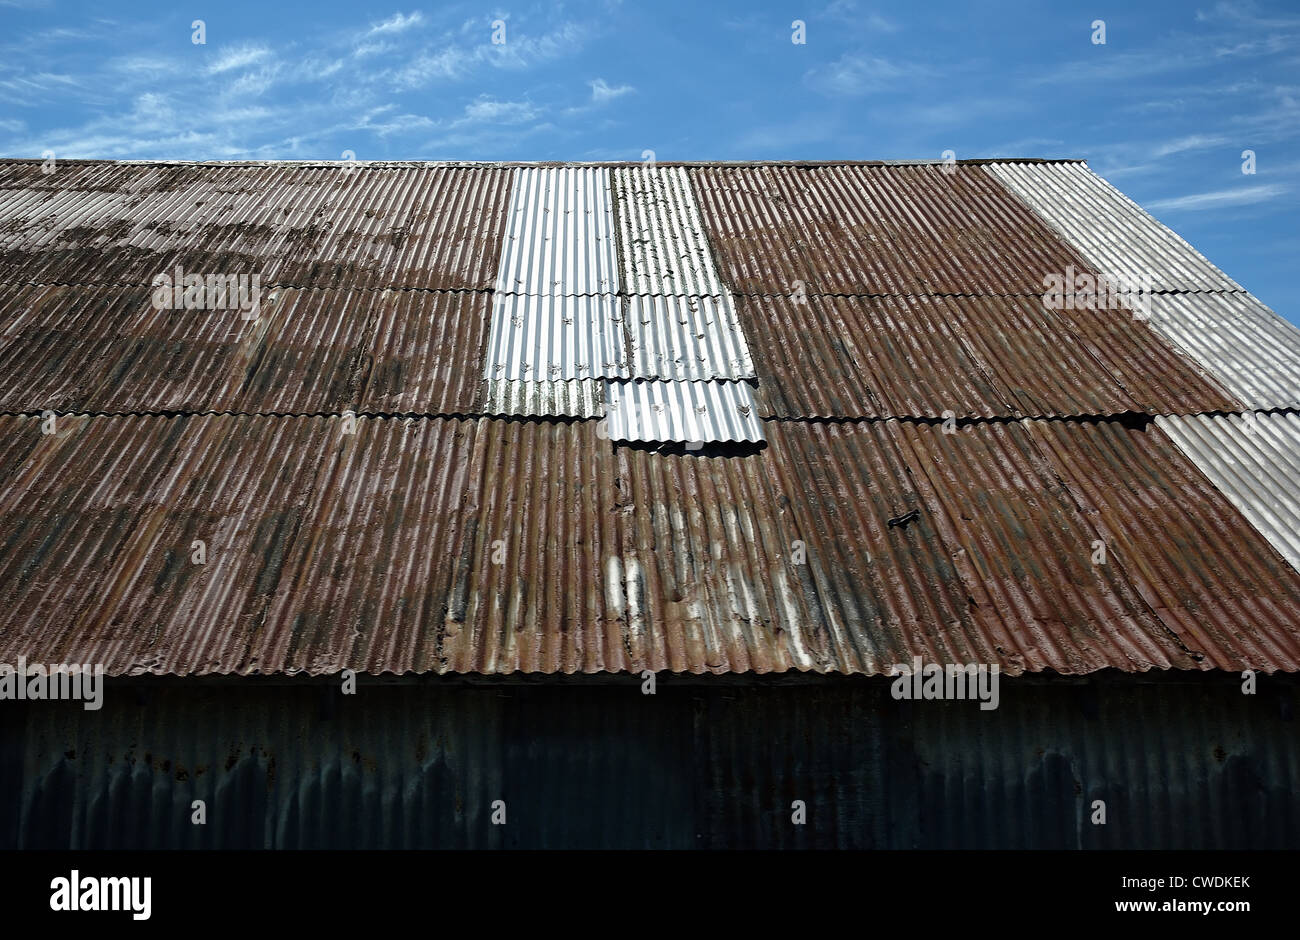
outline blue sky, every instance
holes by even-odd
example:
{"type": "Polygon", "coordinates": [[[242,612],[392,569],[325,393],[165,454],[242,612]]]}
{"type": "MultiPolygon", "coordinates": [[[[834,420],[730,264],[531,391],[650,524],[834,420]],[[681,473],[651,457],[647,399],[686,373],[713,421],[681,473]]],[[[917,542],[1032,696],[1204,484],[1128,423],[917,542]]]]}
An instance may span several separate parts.
{"type": "Polygon", "coordinates": [[[347,150],[361,159],[639,160],[647,149],[661,159],[901,159],[1010,156],[1082,157],[1286,318],[1300,323],[1300,151],[1300,4],[1236,2],[871,3],[835,0],[703,4],[699,2],[386,5],[324,0],[303,6],[200,0],[185,6],[0,0],[0,156],[140,159],[337,159],[347,150]],[[806,44],[790,42],[795,19],[806,23],[806,44]],[[505,43],[492,44],[493,20],[505,21],[505,43]],[[192,43],[194,19],[204,20],[206,43],[192,43]],[[1106,44],[1094,44],[1092,22],[1105,21],[1106,44]],[[1256,173],[1241,172],[1246,149],[1256,152],[1256,173]]]}

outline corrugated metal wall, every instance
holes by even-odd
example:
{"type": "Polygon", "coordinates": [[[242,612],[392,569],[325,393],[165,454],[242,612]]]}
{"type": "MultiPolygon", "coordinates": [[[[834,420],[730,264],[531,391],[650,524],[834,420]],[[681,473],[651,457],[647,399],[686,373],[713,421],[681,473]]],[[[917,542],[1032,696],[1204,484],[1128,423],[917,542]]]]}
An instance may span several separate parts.
{"type": "Polygon", "coordinates": [[[1300,848],[1300,756],[1294,746],[1297,690],[1293,677],[1261,678],[1257,695],[1243,695],[1236,675],[1213,673],[1156,684],[1104,675],[1073,683],[1002,679],[998,709],[982,712],[974,702],[895,702],[886,679],[822,681],[813,686],[714,681],[704,687],[661,676],[656,696],[642,696],[639,676],[603,685],[467,684],[361,685],[356,696],[342,696],[336,683],[296,688],[250,684],[110,685],[101,712],[85,712],[76,703],[6,704],[0,715],[0,848],[582,847],[653,848],[1300,848]],[[506,825],[491,825],[492,801],[506,801],[506,825]],[[195,799],[206,801],[207,825],[190,823],[195,799]],[[807,805],[806,825],[791,823],[795,799],[807,805]],[[1106,825],[1091,823],[1095,799],[1106,803],[1106,825]]]}

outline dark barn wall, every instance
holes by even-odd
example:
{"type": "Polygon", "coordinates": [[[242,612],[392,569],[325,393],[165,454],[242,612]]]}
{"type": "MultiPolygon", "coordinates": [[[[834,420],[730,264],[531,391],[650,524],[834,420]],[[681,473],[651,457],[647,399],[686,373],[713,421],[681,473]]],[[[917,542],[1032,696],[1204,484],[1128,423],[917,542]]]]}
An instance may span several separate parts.
{"type": "Polygon", "coordinates": [[[819,678],[801,682],[661,677],[655,697],[642,696],[639,679],[367,682],[351,697],[322,682],[142,680],[109,684],[101,712],[86,712],[74,703],[0,703],[0,845],[7,847],[864,847],[1300,847],[1299,746],[1292,717],[1298,684],[1292,676],[1259,677],[1259,694],[1245,697],[1234,674],[1002,679],[1000,708],[982,713],[974,702],[895,702],[886,679],[819,678]],[[1107,825],[1095,827],[1089,820],[1092,800],[1106,800],[1107,825]],[[191,800],[207,801],[207,825],[191,824],[191,800]],[[491,825],[491,802],[506,800],[507,825],[491,825]],[[791,824],[793,800],[807,803],[807,825],[791,824]]]}

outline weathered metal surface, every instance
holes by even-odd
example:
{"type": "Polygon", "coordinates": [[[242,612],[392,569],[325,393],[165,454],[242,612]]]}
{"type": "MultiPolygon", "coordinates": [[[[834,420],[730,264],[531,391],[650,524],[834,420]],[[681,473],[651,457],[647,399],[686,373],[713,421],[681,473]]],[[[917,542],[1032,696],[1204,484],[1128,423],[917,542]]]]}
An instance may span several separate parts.
{"type": "Polygon", "coordinates": [[[515,169],[512,173],[514,181],[509,216],[495,287],[497,292],[551,296],[613,294],[620,290],[616,241],[608,170],[568,166],[515,169]]]}
{"type": "Polygon", "coordinates": [[[149,288],[98,288],[79,286],[0,286],[0,411],[184,412],[325,413],[353,410],[380,413],[472,413],[478,408],[490,296],[479,292],[308,290],[269,288],[261,297],[257,320],[245,319],[239,310],[159,310],[153,306],[149,288]]]}
{"type": "Polygon", "coordinates": [[[1294,743],[1295,681],[1289,676],[1262,682],[1257,696],[1240,695],[1240,680],[1212,674],[1163,679],[1106,675],[1081,683],[1025,677],[1000,681],[998,709],[983,712],[970,702],[895,702],[884,678],[745,688],[721,679],[698,685],[662,675],[653,699],[640,694],[640,676],[614,684],[362,684],[355,696],[341,696],[336,685],[110,683],[102,711],[85,712],[75,703],[6,703],[0,717],[0,847],[10,849],[339,848],[992,848],[1107,849],[1300,848],[1300,763],[1294,743]],[[494,800],[505,800],[508,825],[491,825],[494,800]],[[1105,800],[1109,825],[1093,825],[1093,800],[1105,800]],[[193,800],[205,801],[207,825],[192,825],[193,800]],[[791,802],[804,801],[806,824],[791,823],[791,802]]]}
{"type": "Polygon", "coordinates": [[[1156,294],[1151,299],[1151,327],[1219,379],[1249,409],[1300,408],[1300,329],[1289,323],[1248,293],[1198,293],[1190,294],[1156,294]]]}
{"type": "Polygon", "coordinates": [[[485,381],[483,413],[489,415],[547,417],[598,417],[604,415],[605,393],[603,381],[595,379],[572,379],[535,382],[516,380],[485,381]]]}
{"type": "Polygon", "coordinates": [[[746,338],[730,295],[725,294],[719,297],[634,296],[628,301],[627,330],[631,348],[632,372],[636,378],[692,381],[720,379],[753,379],[755,374],[746,338]]]}
{"type": "Polygon", "coordinates": [[[688,170],[721,277],[738,293],[793,295],[800,281],[807,292],[840,294],[1041,293],[1046,273],[1088,268],[1081,257],[1014,195],[978,167],[954,164],[950,166],[715,166],[688,170]]]}
{"type": "Polygon", "coordinates": [[[101,662],[111,674],[406,672],[484,673],[833,671],[876,674],[917,654],[935,662],[998,663],[1007,671],[1176,668],[1295,669],[1300,662],[1300,577],[1161,433],[1071,422],[943,427],[906,422],[766,423],[767,447],[698,451],[611,445],[598,421],[217,416],[58,418],[56,434],[41,435],[39,418],[0,417],[0,467],[11,482],[0,505],[0,660],[101,662]],[[1092,564],[1097,538],[1109,544],[1109,564],[1092,564]],[[206,562],[193,563],[196,539],[205,542],[206,562]]]}
{"type": "Polygon", "coordinates": [[[493,298],[491,325],[483,377],[491,381],[508,380],[538,382],[629,376],[622,300],[612,295],[577,296],[504,294],[498,293],[493,298]]]}
{"type": "Polygon", "coordinates": [[[1157,424],[1294,568],[1300,569],[1300,446],[1300,414],[1251,412],[1243,414],[1158,417],[1157,424]]]}
{"type": "Polygon", "coordinates": [[[260,275],[263,285],[366,288],[487,289],[496,275],[512,171],[494,166],[467,168],[432,164],[382,168],[285,164],[262,165],[58,164],[55,173],[43,176],[36,161],[29,170],[0,176],[0,281],[63,284],[150,284],[156,275],[181,267],[187,273],[260,275]]]}
{"type": "MultiPolygon", "coordinates": [[[[1242,288],[1201,255],[1193,247],[1082,163],[1019,164],[993,163],[973,171],[986,173],[1004,184],[1086,257],[1093,271],[1118,276],[1136,275],[1151,278],[1151,289],[1158,291],[1234,291],[1242,288]]],[[[1040,273],[1062,270],[1048,268],[1040,273]]]]}
{"type": "Polygon", "coordinates": [[[610,440],[619,441],[708,443],[713,442],[763,442],[764,435],[750,385],[744,382],[635,381],[631,382],[605,382],[607,434],[610,440]]]}
{"type": "Polygon", "coordinates": [[[1077,423],[1037,421],[1030,424],[1035,438],[1106,545],[1108,564],[1117,566],[1161,619],[1170,635],[1203,667],[1235,670],[1258,668],[1294,670],[1300,667],[1300,630],[1296,630],[1300,601],[1300,576],[1160,428],[1133,429],[1116,422],[1077,423]]]}
{"type": "Polygon", "coordinates": [[[764,417],[988,417],[1100,415],[1139,411],[1162,413],[1232,410],[1241,404],[1127,310],[1048,310],[1038,297],[809,297],[802,304],[785,297],[739,297],[739,318],[752,342],[759,381],[757,398],[764,417]]]}
{"type": "Polygon", "coordinates": [[[637,167],[612,170],[621,244],[622,282],[628,293],[660,296],[721,297],[728,293],[716,272],[699,212],[686,170],[680,167],[637,167]]]}
{"type": "MultiPolygon", "coordinates": [[[[965,603],[970,641],[954,641],[955,623],[934,639],[944,641],[929,661],[997,661],[1014,663],[1032,671],[1086,672],[1112,665],[1139,672],[1152,668],[1191,668],[1196,664],[1170,639],[1118,568],[1091,564],[1096,534],[1090,519],[1079,511],[1069,492],[1069,478],[1044,460],[1023,423],[993,424],[945,429],[942,424],[887,422],[907,452],[906,459],[917,490],[916,509],[931,521],[956,574],[954,588],[965,603]]],[[[1088,439],[1066,432],[1061,436],[1068,448],[1086,447],[1088,439]]],[[[1160,514],[1151,508],[1145,519],[1151,524],[1160,514]]]]}

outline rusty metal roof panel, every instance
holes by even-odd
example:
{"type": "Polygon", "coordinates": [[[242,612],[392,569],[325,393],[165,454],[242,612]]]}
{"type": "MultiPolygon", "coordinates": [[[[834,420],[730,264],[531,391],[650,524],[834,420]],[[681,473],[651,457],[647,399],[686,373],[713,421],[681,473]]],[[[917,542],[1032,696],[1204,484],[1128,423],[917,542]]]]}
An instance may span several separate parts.
{"type": "Polygon", "coordinates": [[[1155,423],[1138,428],[1119,422],[1075,422],[1033,421],[1032,434],[1107,547],[1107,564],[1115,566],[1132,583],[1188,657],[1204,668],[1296,671],[1300,665],[1300,575],[1155,423]]]}
{"type": "Polygon", "coordinates": [[[513,190],[495,286],[496,292],[550,296],[614,294],[620,289],[609,170],[560,165],[556,167],[521,168],[513,170],[513,190]]]}
{"type": "Polygon", "coordinates": [[[1300,571],[1300,414],[1249,412],[1243,414],[1158,417],[1157,424],[1292,566],[1300,571]]]}
{"type": "Polygon", "coordinates": [[[1054,421],[984,425],[946,434],[940,426],[896,421],[767,424],[767,447],[730,454],[610,446],[599,421],[357,418],[215,416],[59,418],[59,433],[41,436],[38,418],[0,417],[0,465],[14,482],[0,504],[0,558],[5,600],[0,659],[102,661],[110,673],[332,672],[345,666],[371,672],[826,671],[879,673],[916,655],[938,662],[997,662],[1007,671],[1179,668],[1296,668],[1300,660],[1300,578],[1157,429],[1153,443],[1121,425],[1054,421]],[[1091,564],[1098,537],[1111,546],[1108,565],[1091,564]],[[206,563],[191,561],[196,539],[206,542],[206,563]]]}
{"type": "Polygon", "coordinates": [[[1048,310],[1039,297],[808,297],[805,303],[775,296],[738,298],[739,319],[753,343],[761,412],[767,417],[1007,417],[1227,410],[1241,405],[1222,386],[1126,310],[1048,310]]]}
{"type": "Polygon", "coordinates": [[[1044,273],[1064,270],[1069,265],[1086,270],[1085,261],[1024,204],[978,166],[877,166],[701,167],[688,170],[722,279],[739,294],[795,294],[800,281],[808,293],[859,294],[1042,293],[1044,273]]]}
{"type": "MultiPolygon", "coordinates": [[[[1082,163],[1026,164],[993,163],[973,170],[986,173],[1009,188],[1087,259],[1093,271],[1126,277],[1134,275],[1151,278],[1151,290],[1224,291],[1242,290],[1240,286],[1206,259],[1187,242],[1082,163]]],[[[1064,270],[1060,268],[1037,268],[1039,276],[1064,270]]]]}
{"type": "Polygon", "coordinates": [[[628,293],[662,296],[720,297],[728,293],[715,270],[705,231],[686,170],[681,167],[632,167],[612,170],[622,252],[622,281],[628,293]]]}
{"type": "Polygon", "coordinates": [[[1150,326],[1215,377],[1250,409],[1291,408],[1300,407],[1300,329],[1289,323],[1248,293],[1198,293],[1190,294],[1154,294],[1150,299],[1150,326]]]}
{"type": "Polygon", "coordinates": [[[709,443],[716,442],[762,442],[764,438],[763,424],[759,418],[750,385],[745,382],[723,381],[634,381],[630,382],[605,382],[608,439],[616,441],[709,443]]]}
{"type": "Polygon", "coordinates": [[[631,349],[633,376],[637,378],[694,381],[721,379],[753,379],[755,374],[745,335],[730,295],[724,294],[718,297],[632,296],[627,303],[627,331],[631,349]]]}
{"type": "Polygon", "coordinates": [[[968,616],[942,630],[945,640],[960,630],[985,658],[1032,671],[1047,669],[1074,674],[1112,666],[1129,671],[1194,666],[1117,568],[1091,564],[1095,533],[1090,519],[1079,511],[1061,477],[1040,454],[1024,424],[1017,421],[946,429],[940,424],[889,422],[905,447],[917,489],[916,511],[929,519],[946,551],[968,604],[968,616]]]}
{"type": "Polygon", "coordinates": [[[490,299],[484,292],[302,290],[271,288],[262,297],[258,320],[245,320],[238,310],[156,310],[148,287],[0,286],[0,411],[173,412],[325,413],[351,410],[390,413],[469,413],[478,405],[490,299]]]}
{"type": "Polygon", "coordinates": [[[494,284],[507,221],[512,171],[494,166],[470,168],[433,165],[393,168],[361,165],[355,168],[315,167],[299,171],[294,190],[286,193],[278,224],[285,228],[289,247],[275,282],[288,286],[321,287],[485,290],[494,284]]]}
{"type": "Polygon", "coordinates": [[[629,376],[622,300],[612,295],[576,296],[505,294],[494,294],[488,348],[482,377],[490,381],[505,380],[539,382],[629,376]]]}
{"type": "Polygon", "coordinates": [[[485,289],[493,284],[506,217],[511,171],[494,166],[474,169],[433,166],[393,168],[281,165],[262,166],[113,164],[89,167],[60,165],[50,177],[21,176],[0,187],[0,280],[60,284],[150,284],[155,275],[181,268],[187,273],[258,274],[265,285],[485,289]]]}

